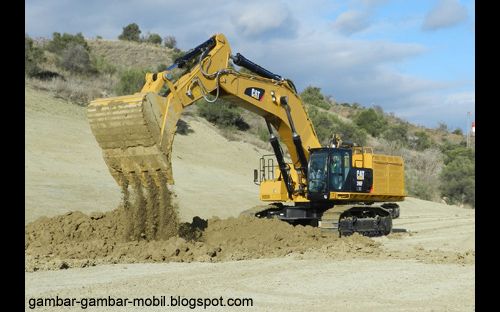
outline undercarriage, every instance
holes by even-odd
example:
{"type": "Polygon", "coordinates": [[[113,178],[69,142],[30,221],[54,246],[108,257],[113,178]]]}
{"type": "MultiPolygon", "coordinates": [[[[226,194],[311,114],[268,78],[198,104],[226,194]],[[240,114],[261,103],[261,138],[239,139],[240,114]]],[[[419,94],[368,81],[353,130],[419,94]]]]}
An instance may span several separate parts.
{"type": "Polygon", "coordinates": [[[399,217],[399,206],[394,203],[385,203],[381,205],[352,204],[334,205],[333,207],[302,205],[289,206],[278,203],[264,206],[258,206],[241,214],[261,218],[277,218],[293,225],[308,225],[322,228],[326,231],[331,231],[338,232],[340,236],[347,236],[356,233],[366,236],[381,236],[390,234],[392,227],[392,219],[399,217]]]}

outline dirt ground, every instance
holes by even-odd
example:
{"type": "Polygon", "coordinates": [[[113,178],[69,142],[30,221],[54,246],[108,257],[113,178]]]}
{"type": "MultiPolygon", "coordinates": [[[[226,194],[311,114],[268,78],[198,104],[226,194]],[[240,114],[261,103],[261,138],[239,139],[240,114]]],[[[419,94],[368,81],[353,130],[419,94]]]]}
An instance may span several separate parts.
{"type": "MultiPolygon", "coordinates": [[[[180,219],[188,222],[196,215],[209,220],[209,233],[203,242],[176,241],[177,246],[193,248],[189,243],[205,249],[202,255],[182,253],[178,259],[159,253],[158,259],[140,252],[130,261],[110,252],[101,257],[104,245],[93,244],[103,237],[98,230],[102,224],[108,231],[114,224],[102,222],[120,202],[120,190],[108,172],[86,120],[85,109],[54,98],[49,94],[26,88],[25,138],[26,194],[25,214],[27,255],[25,279],[26,285],[26,303],[32,297],[146,297],[159,296],[208,297],[249,297],[254,299],[254,308],[212,308],[207,310],[302,311],[308,309],[320,311],[344,310],[349,311],[474,311],[475,267],[474,210],[467,209],[409,198],[401,204],[401,217],[394,221],[394,232],[389,236],[372,239],[361,237],[343,240],[309,229],[295,231],[286,224],[275,224],[262,220],[252,224],[235,218],[241,211],[259,204],[258,189],[252,182],[252,171],[261,155],[267,152],[242,142],[230,142],[218,135],[216,129],[203,120],[185,117],[193,132],[186,136],[177,135],[174,144],[173,165],[180,219]],[[55,255],[63,244],[56,239],[68,240],[75,248],[69,256],[76,259],[74,263],[43,260],[42,248],[48,248],[55,255]],[[43,229],[58,224],[53,220],[59,220],[63,225],[45,233],[43,229]],[[94,232],[95,238],[78,236],[94,232]],[[76,233],[68,239],[67,233],[76,233]]],[[[163,245],[126,246],[107,241],[116,249],[139,250],[162,249],[163,245]]],[[[137,311],[137,307],[115,308],[93,308],[94,311],[137,311]]],[[[58,311],[53,308],[36,308],[41,311],[58,311]]],[[[158,311],[148,306],[144,311],[158,311]]],[[[82,310],[78,307],[61,311],[82,310]]]]}

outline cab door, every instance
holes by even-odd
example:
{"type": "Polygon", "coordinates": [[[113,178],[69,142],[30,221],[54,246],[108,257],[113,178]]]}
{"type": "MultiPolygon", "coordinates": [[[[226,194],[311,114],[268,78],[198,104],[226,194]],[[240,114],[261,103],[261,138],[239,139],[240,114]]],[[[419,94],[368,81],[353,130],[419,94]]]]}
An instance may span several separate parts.
{"type": "Polygon", "coordinates": [[[329,191],[334,192],[346,191],[349,187],[348,179],[351,167],[351,151],[346,149],[332,149],[328,162],[329,164],[328,168],[329,174],[329,191]]]}

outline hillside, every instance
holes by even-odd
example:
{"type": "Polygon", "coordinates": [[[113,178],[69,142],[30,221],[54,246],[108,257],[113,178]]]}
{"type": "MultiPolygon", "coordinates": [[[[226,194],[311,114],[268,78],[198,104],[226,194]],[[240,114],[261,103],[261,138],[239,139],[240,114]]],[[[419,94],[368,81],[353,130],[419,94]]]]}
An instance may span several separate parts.
{"type": "MultiPolygon", "coordinates": [[[[121,197],[120,190],[111,176],[102,158],[101,151],[91,132],[86,116],[85,108],[55,98],[48,92],[35,90],[28,85],[25,90],[25,121],[28,126],[25,133],[26,193],[26,207],[25,224],[42,216],[53,216],[75,210],[86,212],[111,210],[117,207],[121,197]]],[[[217,134],[217,129],[205,120],[194,117],[186,117],[191,132],[188,136],[177,135],[174,142],[173,153],[174,178],[176,182],[175,190],[178,197],[180,216],[183,221],[189,221],[196,215],[205,218],[215,216],[224,217],[237,216],[241,210],[248,209],[258,204],[258,188],[253,182],[253,169],[257,167],[260,156],[268,152],[254,146],[235,141],[230,141],[217,134]],[[221,145],[225,148],[213,148],[221,145]]]]}
{"type": "Polygon", "coordinates": [[[111,63],[115,66],[123,68],[151,68],[156,69],[159,64],[169,64],[173,63],[172,56],[174,53],[173,49],[168,48],[152,44],[118,40],[87,40],[92,52],[97,56],[104,58],[107,62],[111,63]]]}

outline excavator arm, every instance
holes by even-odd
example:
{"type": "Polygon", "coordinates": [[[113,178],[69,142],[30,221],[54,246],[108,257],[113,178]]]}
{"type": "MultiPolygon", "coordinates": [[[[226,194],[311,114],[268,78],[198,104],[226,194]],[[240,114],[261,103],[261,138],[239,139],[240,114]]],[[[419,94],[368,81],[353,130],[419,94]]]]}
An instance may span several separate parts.
{"type": "Polygon", "coordinates": [[[272,73],[248,60],[239,53],[233,56],[228,42],[224,35],[218,34],[191,50],[163,72],[146,74],[146,82],[141,91],[132,95],[93,100],[88,107],[88,116],[91,128],[103,152],[104,158],[112,175],[120,185],[127,184],[129,173],[146,173],[153,178],[156,183],[174,183],[171,165],[171,151],[177,123],[185,107],[190,105],[203,98],[214,105],[218,98],[222,98],[263,117],[267,123],[273,148],[290,198],[298,191],[303,193],[306,183],[309,149],[321,147],[313,126],[295,89],[292,82],[272,73]],[[280,139],[286,146],[293,165],[291,169],[286,163],[273,128],[277,131],[280,139]],[[236,71],[230,63],[231,58],[235,64],[255,72],[257,76],[236,71]],[[172,72],[176,68],[188,70],[174,82],[172,72]],[[163,96],[158,93],[167,85],[167,95],[163,96]],[[294,170],[298,173],[292,176],[289,170],[294,170]]]}

